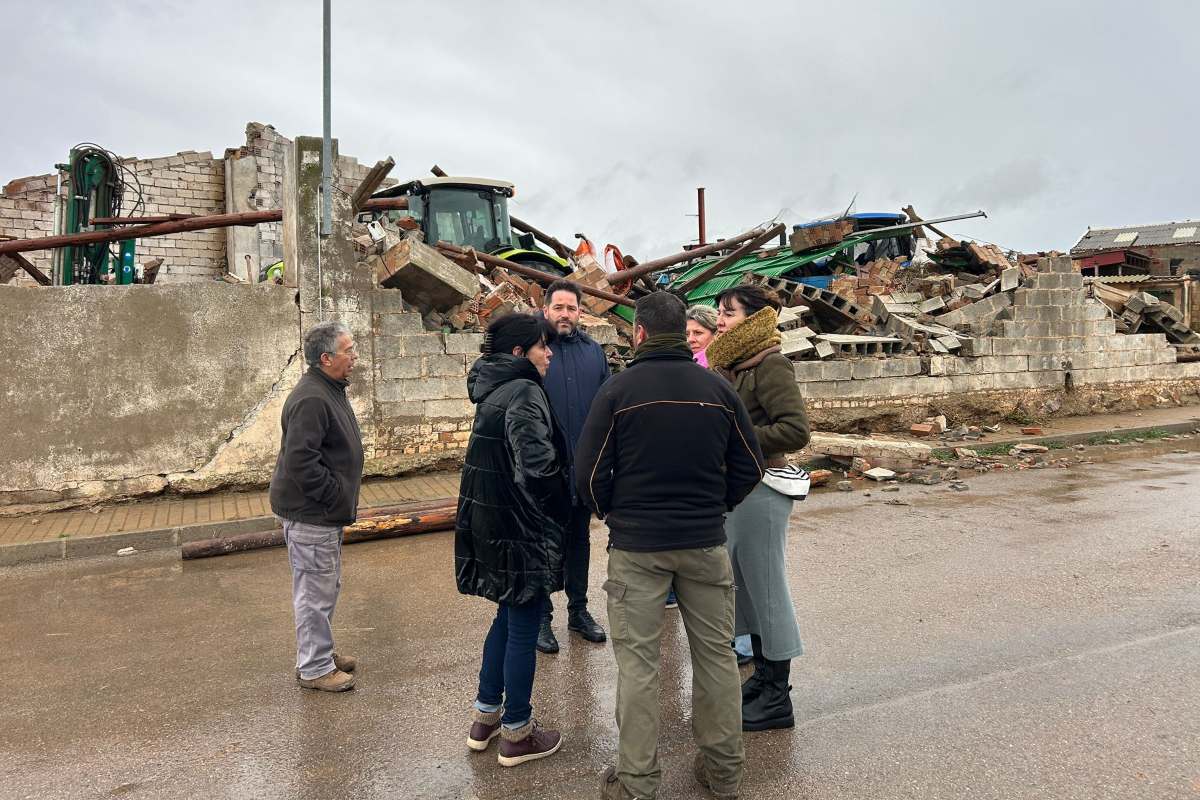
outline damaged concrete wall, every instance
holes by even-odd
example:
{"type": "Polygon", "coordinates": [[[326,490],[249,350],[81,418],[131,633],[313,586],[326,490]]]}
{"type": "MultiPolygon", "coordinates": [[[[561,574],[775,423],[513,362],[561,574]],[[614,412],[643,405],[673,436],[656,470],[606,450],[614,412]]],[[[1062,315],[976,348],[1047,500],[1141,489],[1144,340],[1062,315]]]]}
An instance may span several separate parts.
{"type": "Polygon", "coordinates": [[[261,475],[279,419],[269,420],[268,407],[294,375],[298,348],[298,315],[291,291],[277,286],[245,287],[213,283],[192,286],[70,287],[31,288],[0,286],[0,314],[13,354],[0,368],[0,413],[10,431],[0,457],[0,504],[66,501],[159,491],[169,486],[201,483],[219,460],[224,482],[236,481],[238,474],[261,475]]]}
{"type": "Polygon", "coordinates": [[[1116,335],[1115,324],[1102,304],[1085,298],[1082,277],[1073,272],[1069,258],[1043,260],[1041,272],[1015,291],[1012,307],[1003,311],[997,324],[999,335],[972,340],[972,356],[914,356],[796,363],[796,372],[815,428],[841,432],[904,429],[930,415],[944,414],[953,421],[992,421],[1006,417],[1040,418],[1200,402],[1200,362],[1177,363],[1176,351],[1161,334],[1116,335]]]}

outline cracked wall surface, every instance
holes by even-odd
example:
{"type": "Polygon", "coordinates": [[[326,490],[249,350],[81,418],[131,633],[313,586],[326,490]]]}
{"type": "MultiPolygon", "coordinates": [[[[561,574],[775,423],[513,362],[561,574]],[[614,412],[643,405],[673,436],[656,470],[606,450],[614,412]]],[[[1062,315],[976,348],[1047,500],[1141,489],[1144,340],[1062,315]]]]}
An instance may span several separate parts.
{"type": "Polygon", "coordinates": [[[269,477],[278,441],[278,404],[299,375],[299,313],[292,290],[274,284],[250,287],[211,282],[206,284],[114,287],[0,287],[0,317],[13,355],[0,366],[0,412],[10,430],[0,454],[0,504],[71,501],[157,491],[174,484],[199,486],[221,473],[223,484],[240,474],[269,477]]]}

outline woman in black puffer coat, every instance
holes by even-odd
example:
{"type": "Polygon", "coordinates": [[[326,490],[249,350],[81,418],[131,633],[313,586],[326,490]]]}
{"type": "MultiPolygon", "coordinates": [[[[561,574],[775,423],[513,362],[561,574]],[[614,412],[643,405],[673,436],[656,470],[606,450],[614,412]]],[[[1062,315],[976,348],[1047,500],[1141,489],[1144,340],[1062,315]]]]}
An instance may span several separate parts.
{"type": "Polygon", "coordinates": [[[501,736],[499,762],[509,767],[554,754],[562,743],[559,732],[541,728],[533,718],[530,700],[536,661],[535,643],[543,610],[551,592],[562,590],[564,526],[571,507],[567,479],[570,456],[565,437],[554,421],[541,381],[551,358],[555,331],[545,321],[526,314],[511,314],[492,322],[486,333],[482,357],[475,362],[468,376],[468,394],[477,409],[461,479],[455,537],[455,566],[459,592],[483,597],[499,605],[484,645],[478,692],[467,746],[484,751],[494,737],[501,736]]]}

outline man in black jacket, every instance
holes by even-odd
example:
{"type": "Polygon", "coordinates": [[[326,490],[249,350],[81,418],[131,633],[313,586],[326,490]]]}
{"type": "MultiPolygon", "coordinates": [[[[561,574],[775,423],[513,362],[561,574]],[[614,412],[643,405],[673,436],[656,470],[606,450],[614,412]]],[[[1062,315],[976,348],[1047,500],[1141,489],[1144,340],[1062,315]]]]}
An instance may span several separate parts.
{"type": "Polygon", "coordinates": [[[576,454],[576,481],[580,498],[607,523],[610,531],[607,591],[610,633],[618,666],[617,721],[619,732],[618,766],[605,771],[601,789],[603,798],[654,797],[661,777],[657,759],[659,641],[668,589],[674,583],[691,653],[693,672],[693,730],[700,750],[695,765],[697,779],[719,797],[737,797],[743,765],[740,680],[733,649],[734,588],[732,566],[725,547],[724,514],[742,501],[763,476],[763,459],[747,411],[728,382],[694,363],[685,338],[685,307],[677,297],[660,291],[637,301],[635,324],[636,356],[631,366],[604,384],[593,403],[576,454]]]}
{"type": "Polygon", "coordinates": [[[325,322],[316,325],[304,336],[304,355],[309,367],[287,399],[282,412],[282,443],[269,493],[272,510],[283,526],[293,577],[293,600],[297,641],[296,677],[302,687],[325,691],[344,691],[354,687],[355,658],[334,653],[331,621],[340,589],[342,528],[355,521],[364,458],[360,431],[346,392],[349,375],[358,358],[350,331],[341,323],[325,322]]]}

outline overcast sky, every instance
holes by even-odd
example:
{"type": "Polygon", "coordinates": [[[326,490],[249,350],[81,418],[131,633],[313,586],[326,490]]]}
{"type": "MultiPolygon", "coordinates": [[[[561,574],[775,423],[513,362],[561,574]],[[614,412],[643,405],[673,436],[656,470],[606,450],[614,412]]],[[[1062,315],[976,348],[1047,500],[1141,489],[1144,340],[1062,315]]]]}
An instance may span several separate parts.
{"type": "MultiPolygon", "coordinates": [[[[893,211],[910,202],[927,218],[985,209],[990,219],[948,225],[949,231],[1027,251],[1069,248],[1087,228],[1200,218],[1197,163],[1200,2],[950,2],[891,0],[887,2],[583,2],[356,2],[333,0],[333,131],[345,153],[369,163],[392,154],[399,179],[423,175],[435,161],[452,173],[509,179],[519,187],[513,212],[566,240],[579,230],[644,259],[673,252],[695,236],[695,187],[707,186],[710,237],[732,234],[777,215],[789,224],[839,212],[857,195],[857,211],[893,211]]],[[[0,78],[6,112],[0,135],[0,180],[51,171],[76,141],[94,141],[122,155],[152,156],[239,146],[248,121],[271,123],[286,136],[321,133],[321,3],[317,0],[176,0],[85,2],[0,0],[7,42],[0,78]]]]}

